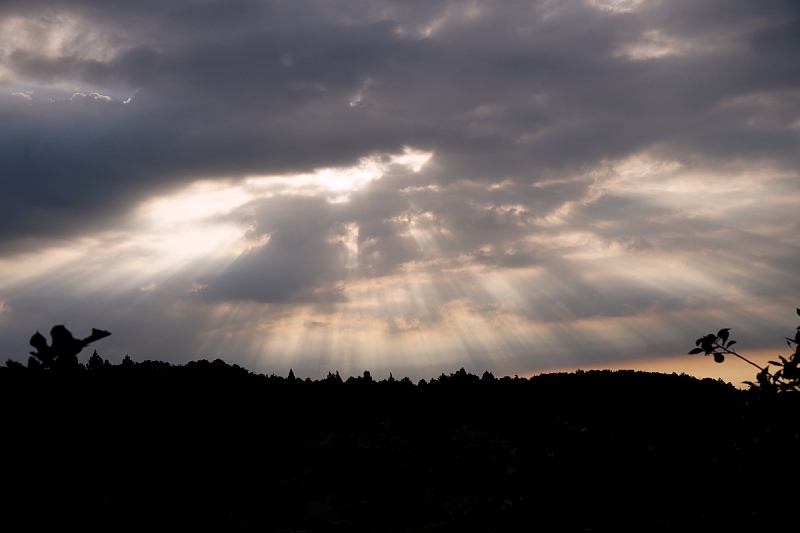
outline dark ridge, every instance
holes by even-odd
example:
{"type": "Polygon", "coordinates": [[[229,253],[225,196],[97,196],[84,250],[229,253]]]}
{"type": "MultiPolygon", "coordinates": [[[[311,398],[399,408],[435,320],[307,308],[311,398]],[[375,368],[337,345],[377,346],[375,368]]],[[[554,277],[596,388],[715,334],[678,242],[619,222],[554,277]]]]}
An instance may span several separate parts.
{"type": "Polygon", "coordinates": [[[415,384],[406,378],[374,380],[369,373],[343,379],[336,373],[319,380],[256,374],[219,360],[176,365],[154,361],[113,365],[93,355],[88,364],[46,369],[11,365],[0,369],[0,387],[3,403],[3,523],[28,530],[91,530],[196,529],[286,531],[713,531],[734,528],[770,529],[779,519],[771,511],[776,502],[797,501],[798,462],[800,447],[797,394],[763,395],[709,379],[631,371],[591,371],[520,378],[469,375],[464,369],[415,384]]]}

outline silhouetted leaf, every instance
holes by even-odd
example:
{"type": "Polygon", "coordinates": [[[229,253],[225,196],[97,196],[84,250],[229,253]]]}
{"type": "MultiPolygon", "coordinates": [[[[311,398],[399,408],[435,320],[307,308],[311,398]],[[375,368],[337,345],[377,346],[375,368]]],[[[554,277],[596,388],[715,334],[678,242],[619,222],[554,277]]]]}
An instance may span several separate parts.
{"type": "Polygon", "coordinates": [[[733,345],[738,341],[732,340],[727,344],[726,348],[728,348],[733,345]]]}
{"type": "Polygon", "coordinates": [[[717,338],[721,340],[721,344],[724,344],[728,340],[730,328],[722,328],[717,334],[717,338]]]}
{"type": "Polygon", "coordinates": [[[700,339],[701,346],[707,355],[714,352],[714,344],[717,338],[714,334],[710,334],[700,339]]]}
{"type": "Polygon", "coordinates": [[[701,353],[704,351],[702,348],[694,348],[696,349],[692,349],[688,354],[692,355],[696,354],[701,353]]]}

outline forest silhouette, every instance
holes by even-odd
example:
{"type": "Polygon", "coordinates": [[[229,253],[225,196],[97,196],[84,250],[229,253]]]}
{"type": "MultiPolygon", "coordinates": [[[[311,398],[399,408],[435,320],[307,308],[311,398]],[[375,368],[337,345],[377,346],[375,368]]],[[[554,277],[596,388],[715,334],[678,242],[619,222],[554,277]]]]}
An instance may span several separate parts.
{"type": "Polygon", "coordinates": [[[369,372],[343,379],[337,371],[320,380],[257,374],[218,359],[178,365],[157,361],[110,363],[95,351],[85,365],[78,362],[77,352],[110,333],[98,329],[81,341],[56,325],[50,346],[39,332],[30,340],[35,349],[27,367],[9,360],[0,370],[0,390],[3,396],[2,524],[35,531],[193,529],[280,531],[674,531],[771,530],[784,521],[797,524],[792,506],[800,494],[797,484],[800,431],[798,394],[772,394],[758,386],[743,391],[719,380],[632,371],[583,371],[540,375],[531,378],[479,376],[461,370],[414,383],[407,378],[374,379],[369,372]],[[783,514],[774,512],[779,505],[790,505],[783,514]]]}

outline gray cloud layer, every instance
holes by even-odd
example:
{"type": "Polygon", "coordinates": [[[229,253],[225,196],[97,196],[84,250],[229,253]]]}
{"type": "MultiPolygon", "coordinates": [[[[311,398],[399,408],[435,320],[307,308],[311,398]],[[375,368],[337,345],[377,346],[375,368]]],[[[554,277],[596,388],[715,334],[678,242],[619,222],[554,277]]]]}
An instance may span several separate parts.
{"type": "MultiPolygon", "coordinates": [[[[324,194],[278,194],[258,199],[228,214],[249,227],[253,245],[225,268],[172,277],[170,283],[202,286],[185,298],[199,306],[225,302],[327,306],[354,301],[347,288],[358,280],[380,280],[410,270],[434,280],[437,291],[422,314],[404,311],[402,324],[441,323],[441,307],[466,297],[484,317],[510,312],[474,278],[476,270],[507,273],[521,296],[513,314],[538,323],[596,316],[632,316],[652,308],[680,310],[726,293],[720,288],[698,296],[698,285],[663,285],[599,267],[577,257],[588,248],[632,258],[636,265],[678,257],[692,258],[695,271],[712,272],[699,258],[724,260],[715,277],[748,295],[768,297],[781,285],[796,287],[797,246],[786,246],[786,235],[799,224],[795,209],[779,200],[796,196],[800,151],[800,6],[792,1],[517,2],[513,1],[117,1],[11,0],[0,8],[0,259],[109,230],[125,231],[130,216],[143,201],[202,179],[233,180],[357,165],[360,158],[402,153],[405,146],[435,154],[419,174],[401,165],[388,165],[383,176],[350,193],[346,202],[330,203],[324,194]],[[623,173],[625,161],[640,156],[650,163],[645,172],[623,173]],[[523,271],[547,280],[535,290],[523,286],[523,271]],[[747,204],[744,187],[767,204],[747,204]],[[355,227],[356,260],[348,239],[355,227]],[[662,187],[658,199],[641,192],[662,187]],[[767,268],[771,282],[758,282],[767,268]]],[[[27,285],[8,287],[0,297],[20,310],[38,289],[27,285]]]]}

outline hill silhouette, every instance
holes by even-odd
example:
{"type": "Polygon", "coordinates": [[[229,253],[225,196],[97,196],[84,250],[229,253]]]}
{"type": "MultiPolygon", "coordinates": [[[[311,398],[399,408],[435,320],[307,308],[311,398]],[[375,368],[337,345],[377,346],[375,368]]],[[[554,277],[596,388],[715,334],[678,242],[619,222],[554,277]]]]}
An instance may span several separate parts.
{"type": "Polygon", "coordinates": [[[780,502],[797,501],[797,458],[800,451],[797,395],[765,395],[708,379],[630,371],[593,371],[535,376],[529,379],[468,374],[464,369],[415,384],[406,378],[376,380],[368,373],[344,380],[336,373],[319,380],[256,374],[219,360],[176,365],[155,361],[110,365],[95,352],[89,364],[48,370],[12,365],[0,369],[0,388],[3,404],[3,522],[37,530],[93,529],[134,530],[157,528],[281,531],[594,531],[635,529],[645,531],[716,531],[735,526],[761,529],[777,520],[771,509],[780,502]]]}
{"type": "MultiPolygon", "coordinates": [[[[34,530],[179,528],[254,529],[265,531],[519,531],[580,531],[591,530],[714,531],[732,527],[776,525],[776,518],[767,510],[777,501],[792,501],[798,494],[796,460],[800,445],[796,394],[767,394],[763,388],[743,392],[721,381],[632,371],[596,371],[543,375],[528,379],[471,375],[464,370],[413,384],[408,378],[375,380],[368,371],[344,381],[337,372],[321,380],[259,375],[218,359],[177,365],[156,361],[109,363],[95,351],[85,366],[78,363],[77,354],[90,343],[111,334],[98,328],[81,341],[60,325],[51,330],[52,345],[38,332],[30,340],[35,349],[27,367],[10,361],[0,372],[0,385],[4,399],[3,523],[34,530]],[[773,457],[782,475],[770,474],[764,463],[773,457]]],[[[709,339],[706,354],[715,350],[709,339]]]]}

